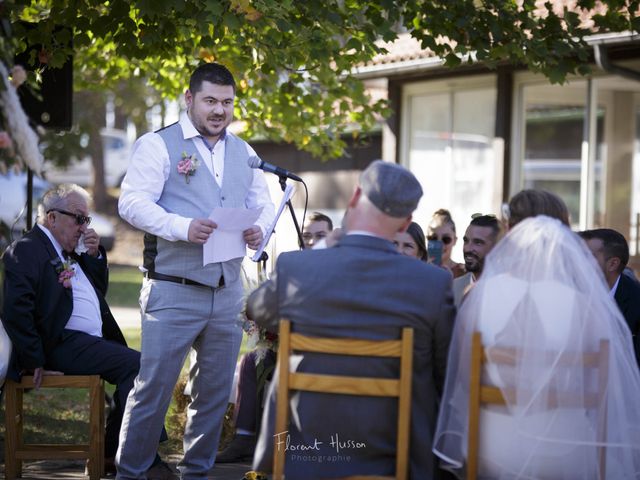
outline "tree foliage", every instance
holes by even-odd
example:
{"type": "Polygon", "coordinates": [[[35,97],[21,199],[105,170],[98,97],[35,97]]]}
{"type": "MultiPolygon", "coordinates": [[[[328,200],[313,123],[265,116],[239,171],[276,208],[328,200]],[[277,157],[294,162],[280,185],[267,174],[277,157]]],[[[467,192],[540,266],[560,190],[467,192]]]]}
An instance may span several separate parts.
{"type": "Polygon", "coordinates": [[[168,98],[180,96],[193,67],[204,60],[225,63],[239,80],[237,116],[246,122],[248,137],[260,136],[290,142],[325,159],[343,153],[342,133],[367,131],[375,124],[376,114],[387,115],[385,101],[372,102],[359,79],[352,74],[355,65],[367,63],[376,55],[384,52],[381,41],[392,41],[405,30],[453,67],[464,62],[480,61],[492,66],[503,60],[522,65],[547,76],[553,82],[563,82],[569,74],[587,74],[588,49],[583,37],[596,33],[637,29],[639,1],[605,1],[581,0],[548,2],[529,0],[139,0],[132,2],[125,0],[5,0],[5,9],[12,16],[16,51],[22,51],[29,45],[42,44],[52,67],[62,64],[68,55],[74,53],[74,76],[79,88],[113,89],[124,80],[140,78],[168,98]],[[26,30],[17,20],[39,23],[36,29],[26,30]],[[68,39],[73,38],[73,53],[68,46],[68,39]]]}

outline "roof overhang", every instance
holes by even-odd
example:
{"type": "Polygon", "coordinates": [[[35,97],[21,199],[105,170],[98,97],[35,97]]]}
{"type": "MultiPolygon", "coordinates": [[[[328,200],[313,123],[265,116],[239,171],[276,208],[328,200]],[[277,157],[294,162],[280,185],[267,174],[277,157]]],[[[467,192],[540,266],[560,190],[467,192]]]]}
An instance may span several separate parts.
{"type": "Polygon", "coordinates": [[[357,77],[362,79],[382,77],[395,76],[433,68],[444,67],[444,60],[439,57],[432,57],[430,58],[425,58],[394,62],[385,63],[373,65],[358,66],[351,72],[357,77]]]}
{"type": "MultiPolygon", "coordinates": [[[[445,66],[443,59],[439,57],[433,56],[434,57],[418,58],[397,61],[379,62],[374,64],[357,66],[352,70],[352,74],[357,77],[363,79],[399,76],[441,68],[445,66]]],[[[624,47],[625,45],[636,44],[640,45],[640,34],[636,32],[627,31],[593,35],[585,37],[586,43],[595,50],[599,48],[616,47],[624,47]]],[[[466,55],[463,62],[469,59],[466,55]]]]}

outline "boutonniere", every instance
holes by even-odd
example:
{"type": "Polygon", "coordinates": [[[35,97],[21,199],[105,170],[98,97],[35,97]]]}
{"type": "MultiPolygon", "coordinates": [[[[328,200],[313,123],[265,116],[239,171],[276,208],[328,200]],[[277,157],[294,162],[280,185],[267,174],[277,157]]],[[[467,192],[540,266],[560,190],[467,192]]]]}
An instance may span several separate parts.
{"type": "Polygon", "coordinates": [[[71,280],[75,275],[75,271],[72,264],[77,263],[73,260],[63,261],[59,258],[57,258],[50,261],[52,263],[58,276],[58,282],[62,284],[66,288],[71,288],[71,280]]]}
{"type": "Polygon", "coordinates": [[[245,319],[242,326],[243,331],[247,333],[247,344],[249,349],[256,349],[257,353],[257,361],[262,360],[266,354],[266,350],[277,351],[278,345],[278,334],[267,331],[266,329],[257,325],[253,320],[245,319]]]}
{"type": "Polygon", "coordinates": [[[189,182],[189,177],[195,174],[197,169],[199,166],[199,161],[196,156],[196,154],[187,155],[187,153],[183,151],[182,156],[182,160],[178,161],[177,167],[178,173],[184,175],[187,185],[189,182]]]}

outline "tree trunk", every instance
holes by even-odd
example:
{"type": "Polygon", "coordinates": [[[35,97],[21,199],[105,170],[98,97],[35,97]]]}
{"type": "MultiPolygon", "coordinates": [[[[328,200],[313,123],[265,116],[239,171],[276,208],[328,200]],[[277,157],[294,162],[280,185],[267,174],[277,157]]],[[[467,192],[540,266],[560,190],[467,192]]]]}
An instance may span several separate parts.
{"type": "Polygon", "coordinates": [[[77,94],[78,102],[84,106],[83,111],[80,115],[84,118],[78,120],[83,123],[89,136],[88,153],[92,159],[93,171],[93,181],[92,179],[94,209],[99,212],[108,213],[108,198],[105,184],[104,173],[104,155],[103,142],[101,134],[101,130],[105,125],[106,106],[104,97],[102,93],[93,91],[84,91],[77,94]]]}

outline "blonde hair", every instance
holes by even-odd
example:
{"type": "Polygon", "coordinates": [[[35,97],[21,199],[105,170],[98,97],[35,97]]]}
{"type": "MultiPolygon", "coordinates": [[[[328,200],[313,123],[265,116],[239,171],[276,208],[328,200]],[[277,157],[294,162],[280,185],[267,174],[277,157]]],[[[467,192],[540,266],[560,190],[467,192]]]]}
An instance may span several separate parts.
{"type": "Polygon", "coordinates": [[[433,213],[431,221],[428,228],[434,228],[430,226],[435,222],[437,222],[443,225],[450,225],[455,235],[456,232],[456,227],[449,210],[442,208],[437,210],[433,213]]]}

